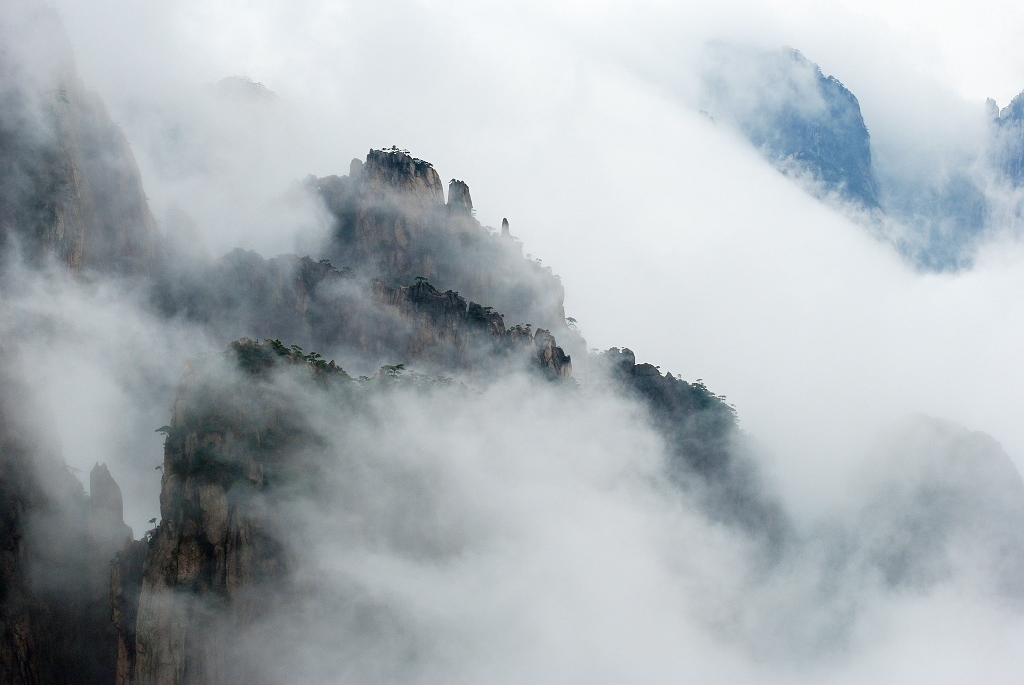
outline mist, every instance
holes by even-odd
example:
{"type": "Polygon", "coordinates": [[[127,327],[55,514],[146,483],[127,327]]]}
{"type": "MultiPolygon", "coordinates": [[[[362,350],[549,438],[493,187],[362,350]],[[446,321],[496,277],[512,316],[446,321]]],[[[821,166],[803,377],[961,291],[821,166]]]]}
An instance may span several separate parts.
{"type": "MultiPolygon", "coordinates": [[[[239,247],[263,254],[316,254],[330,238],[331,217],[299,183],[308,175],[348,174],[350,159],[393,144],[433,163],[441,175],[468,181],[479,222],[496,228],[506,216],[523,249],[561,277],[566,307],[591,349],[628,345],[638,358],[720,393],[737,410],[743,453],[763,476],[759,487],[792,517],[792,536],[771,554],[753,533],[713,518],[697,495],[665,475],[669,449],[639,401],[601,393],[598,358],[572,356],[578,390],[553,389],[520,372],[424,396],[405,389],[372,396],[361,410],[345,414],[315,391],[281,378],[277,390],[305,412],[327,483],[315,499],[279,501],[303,601],[260,620],[238,643],[253,670],[272,682],[397,680],[806,682],[1013,681],[1024,636],[1018,561],[1000,556],[1022,514],[1013,503],[1023,464],[1024,249],[1013,210],[979,245],[970,268],[944,273],[923,272],[841,206],[820,201],[771,166],[728,122],[701,115],[701,71],[709,43],[722,41],[756,50],[793,46],[857,93],[881,175],[910,186],[971,166],[984,153],[986,96],[1004,105],[1024,87],[1024,56],[1015,32],[1021,9],[993,2],[982,12],[857,3],[600,3],[317,3],[58,2],[80,72],[126,133],[163,236],[208,261],[239,247]],[[918,549],[899,540],[921,509],[938,536],[918,549]],[[964,463],[981,464],[977,484],[962,487],[949,479],[964,463]],[[954,503],[933,516],[918,492],[946,492],[954,503]],[[222,81],[234,75],[265,87],[232,92],[222,81]]],[[[229,341],[220,330],[154,314],[136,281],[15,272],[4,298],[0,336],[65,461],[80,472],[105,462],[125,493],[125,520],[139,538],[159,515],[164,425],[188,360],[219,358],[229,341]]],[[[326,349],[355,376],[396,360],[347,358],[326,349]]]]}

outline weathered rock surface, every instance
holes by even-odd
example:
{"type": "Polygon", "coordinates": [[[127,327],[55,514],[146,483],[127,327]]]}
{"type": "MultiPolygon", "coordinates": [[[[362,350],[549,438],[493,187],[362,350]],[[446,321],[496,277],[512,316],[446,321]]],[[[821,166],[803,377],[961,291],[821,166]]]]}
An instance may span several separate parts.
{"type": "Polygon", "coordinates": [[[502,312],[509,322],[529,324],[549,330],[573,353],[585,351],[585,344],[576,332],[566,327],[563,304],[564,290],[558,278],[538,262],[523,257],[522,245],[512,238],[504,221],[501,234],[489,232],[474,218],[469,186],[462,181],[452,179],[446,204],[438,175],[429,163],[410,157],[404,150],[370,150],[365,163],[353,159],[349,176],[308,177],[306,185],[318,194],[335,220],[333,238],[323,252],[333,264],[350,268],[370,278],[378,278],[389,284],[406,284],[421,276],[443,290],[450,290],[502,312]]]}
{"type": "Polygon", "coordinates": [[[0,53],[0,71],[5,81],[0,93],[0,242],[5,250],[17,249],[32,261],[43,262],[52,257],[73,269],[91,268],[106,271],[136,272],[151,266],[161,250],[159,234],[143,190],[139,170],[123,132],[113,123],[99,96],[86,90],[76,72],[70,47],[55,11],[34,2],[22,0],[9,4],[0,18],[0,38],[7,49],[0,53]]]}
{"type": "MultiPolygon", "coordinates": [[[[212,389],[206,379],[186,372],[168,425],[161,490],[161,520],[148,543],[143,564],[135,624],[134,655],[129,641],[131,637],[132,590],[125,591],[119,610],[128,619],[121,637],[125,644],[117,671],[130,674],[137,685],[176,683],[225,683],[229,672],[234,674],[230,627],[239,628],[272,607],[277,583],[282,580],[286,561],[271,533],[273,527],[261,521],[260,500],[270,478],[283,475],[274,469],[303,440],[294,411],[273,405],[273,399],[260,396],[258,387],[228,381],[212,389]]],[[[126,563],[119,587],[133,587],[132,569],[126,563]]]]}
{"type": "Polygon", "coordinates": [[[704,80],[715,116],[733,120],[750,140],[779,170],[797,175],[808,175],[826,193],[835,193],[866,208],[878,207],[878,192],[872,164],[870,140],[857,98],[834,76],[825,76],[817,65],[806,59],[799,51],[788,48],[776,51],[728,50],[724,46],[715,53],[704,80]]]}
{"type": "Polygon", "coordinates": [[[689,383],[646,363],[636,364],[635,356],[630,349],[613,348],[597,356],[596,363],[607,371],[622,390],[640,400],[647,409],[652,422],[667,442],[669,472],[680,485],[691,490],[711,515],[730,524],[735,524],[777,546],[788,538],[791,524],[780,503],[766,493],[755,463],[743,455],[734,409],[700,382],[689,383]]]}

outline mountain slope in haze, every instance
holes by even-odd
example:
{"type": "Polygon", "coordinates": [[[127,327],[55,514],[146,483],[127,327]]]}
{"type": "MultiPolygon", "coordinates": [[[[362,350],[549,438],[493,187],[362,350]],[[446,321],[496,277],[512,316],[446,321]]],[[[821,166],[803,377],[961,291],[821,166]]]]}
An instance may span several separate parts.
{"type": "Polygon", "coordinates": [[[587,353],[584,339],[567,324],[562,303],[564,292],[558,277],[522,255],[522,245],[507,233],[490,233],[474,219],[468,185],[452,181],[447,204],[438,174],[430,164],[398,150],[371,150],[364,163],[353,159],[351,176],[306,179],[306,188],[331,212],[335,222],[333,233],[317,258],[283,255],[267,260],[255,253],[236,250],[213,263],[171,251],[152,279],[152,301],[165,317],[182,317],[204,325],[223,341],[243,337],[284,339],[366,369],[395,362],[434,365],[439,373],[449,364],[464,364],[475,353],[461,341],[473,321],[500,331],[521,331],[533,338],[553,335],[571,356],[587,353]],[[410,329],[410,321],[427,322],[442,290],[459,315],[444,324],[445,332],[424,337],[410,329]]]}
{"type": "Polygon", "coordinates": [[[305,184],[321,198],[334,223],[331,239],[324,248],[324,256],[335,264],[389,283],[407,283],[422,276],[441,288],[454,290],[466,297],[493,307],[515,324],[534,324],[551,331],[563,342],[569,341],[573,353],[586,351],[585,343],[565,324],[564,288],[551,270],[523,257],[522,245],[510,234],[506,221],[500,233],[484,229],[475,218],[469,185],[453,178],[449,183],[447,203],[440,177],[430,163],[410,156],[407,152],[396,149],[371,150],[364,162],[353,159],[348,176],[309,177],[305,184]]]}
{"type": "Polygon", "coordinates": [[[990,114],[993,124],[995,142],[994,146],[995,162],[1012,186],[1018,188],[1024,185],[1024,91],[1015,97],[1007,106],[1000,110],[994,100],[989,99],[990,114]]]}
{"type": "MultiPolygon", "coordinates": [[[[26,27],[34,40],[3,53],[5,106],[0,111],[0,142],[5,152],[0,178],[7,260],[23,259],[30,270],[9,273],[44,278],[54,262],[74,272],[134,274],[136,284],[150,290],[155,315],[189,323],[224,341],[245,335],[298,342],[356,360],[363,366],[391,362],[385,377],[402,376],[405,363],[480,380],[527,371],[539,380],[571,383],[572,363],[546,326],[586,349],[581,337],[566,325],[559,279],[524,256],[510,233],[492,234],[474,220],[468,185],[453,180],[447,203],[433,167],[398,150],[373,151],[351,176],[310,180],[308,185],[337,217],[337,231],[324,253],[335,260],[287,255],[268,259],[238,250],[215,262],[165,247],[150,213],[129,146],[96,97],[83,89],[55,15],[28,1],[4,16],[7,34],[26,27]],[[485,304],[470,303],[457,292],[436,290],[427,278],[466,290],[485,304]],[[506,317],[486,297],[513,310],[516,324],[507,328],[506,317]],[[58,60],[38,62],[48,46],[57,48],[58,60]]],[[[192,642],[173,648],[174,613],[163,614],[147,588],[168,548],[166,535],[180,500],[203,515],[189,522],[174,573],[187,573],[183,559],[197,560],[197,541],[220,540],[223,520],[205,515],[212,503],[208,481],[226,434],[208,429],[237,399],[221,389],[222,406],[200,405],[196,420],[207,427],[186,447],[176,441],[177,419],[169,426],[168,451],[184,450],[164,474],[165,520],[142,541],[131,542],[119,515],[119,491],[106,469],[97,466],[88,498],[72,475],[51,476],[64,468],[60,456],[37,445],[27,427],[8,420],[2,454],[5,572],[0,608],[3,624],[4,681],[14,683],[175,682],[200,676],[168,664],[206,665],[207,657],[192,653],[192,642]],[[170,648],[169,662],[153,656],[154,643],[170,648]],[[178,492],[174,475],[199,480],[178,492]]],[[[213,546],[211,561],[195,567],[194,584],[173,586],[190,594],[209,584],[219,598],[230,584],[215,579],[232,567],[234,589],[252,595],[256,590],[244,560],[259,555],[251,529],[228,527],[238,556],[229,565],[213,546]]],[[[346,378],[340,367],[276,342],[253,344],[271,360],[287,359],[316,371],[328,368],[346,378]]],[[[270,441],[271,430],[260,445],[270,459],[288,461],[291,443],[270,441]]],[[[241,494],[232,479],[222,491],[229,500],[241,494]]],[[[4,385],[4,398],[16,404],[15,384],[4,385]]],[[[735,430],[731,416],[717,431],[735,430]]],[[[712,405],[725,405],[703,389],[712,405]]]]}
{"type": "MultiPolygon", "coordinates": [[[[970,267],[976,250],[987,235],[997,199],[988,197],[989,179],[984,166],[971,159],[961,159],[954,165],[919,164],[925,171],[907,163],[905,151],[889,151],[880,167],[856,96],[833,76],[826,77],[819,67],[793,48],[771,51],[719,46],[709,52],[703,77],[707,108],[716,120],[732,123],[780,171],[801,181],[818,198],[840,202],[852,209],[853,215],[881,239],[891,242],[906,258],[920,268],[939,272],[970,267]]],[[[1003,165],[1012,179],[1011,162],[1022,155],[1009,141],[1003,165]]],[[[1002,138],[1011,137],[1012,115],[1001,126],[1002,138]]],[[[974,158],[982,157],[984,150],[974,150],[974,158]]]]}
{"type": "Polygon", "coordinates": [[[110,561],[134,536],[123,520],[121,491],[105,466],[97,464],[90,474],[91,494],[87,494],[45,437],[34,430],[30,414],[16,404],[26,389],[5,368],[0,403],[0,682],[16,685],[92,683],[113,683],[118,656],[115,630],[110,618],[110,561]]]}
{"type": "Polygon", "coordinates": [[[833,194],[869,210],[879,206],[871,155],[870,138],[856,97],[834,76],[826,77],[818,66],[805,58],[799,51],[787,48],[775,52],[733,51],[721,46],[712,51],[704,78],[709,110],[716,119],[732,120],[770,162],[785,173],[808,179],[816,192],[826,195],[833,194]]]}
{"type": "Polygon", "coordinates": [[[36,2],[11,2],[0,19],[0,35],[4,46],[0,53],[0,207],[0,249],[8,253],[16,248],[32,261],[55,259],[74,269],[95,269],[133,272],[148,268],[158,256],[162,242],[143,190],[139,170],[123,132],[113,122],[99,96],[85,88],[77,74],[68,41],[54,11],[36,2]]]}
{"type": "MultiPolygon", "coordinates": [[[[980,575],[1004,598],[1022,600],[1024,486],[1006,455],[988,438],[931,422],[900,433],[881,451],[887,464],[909,463],[848,516],[809,532],[798,528],[752,456],[755,448],[723,396],[641,362],[625,347],[592,354],[565,317],[560,279],[524,255],[506,225],[494,232],[476,222],[468,184],[452,178],[446,189],[433,165],[396,148],[372,151],[343,175],[307,178],[304,187],[332,216],[332,232],[318,254],[267,257],[239,249],[215,260],[162,241],[152,220],[128,145],[91,96],[58,87],[78,82],[68,57],[51,70],[18,71],[47,45],[64,46],[52,15],[27,2],[9,17],[36,27],[37,49],[1,53],[10,107],[0,108],[4,150],[12,151],[1,178],[11,268],[0,290],[6,298],[18,280],[54,284],[68,271],[122,287],[126,271],[157,334],[180,328],[211,345],[189,362],[167,404],[158,521],[137,541],[123,523],[121,490],[105,465],[92,470],[88,497],[33,409],[26,377],[44,359],[11,368],[0,389],[0,680],[18,685],[92,682],[142,685],[203,683],[430,680],[446,670],[419,670],[446,635],[462,650],[477,622],[460,623],[455,633],[417,613],[409,596],[442,605],[430,590],[455,587],[462,605],[466,569],[485,561],[484,591],[518,568],[517,532],[555,539],[555,562],[591,531],[627,511],[565,531],[531,515],[539,508],[574,509],[573,492],[624,489],[663,516],[697,520],[707,535],[659,541],[657,562],[695,558],[723,539],[747,591],[712,618],[717,630],[757,654],[761,644],[791,638],[794,652],[817,650],[825,635],[841,648],[864,592],[927,591],[948,576],[963,551],[1000,561],[980,575]],[[593,484],[570,478],[569,488],[551,491],[535,476],[576,461],[600,467],[607,441],[626,456],[593,484]],[[810,608],[759,603],[756,596],[778,584],[808,592],[810,608]],[[519,477],[526,507],[507,507],[503,486],[519,477]]],[[[785,53],[783,76],[821,99],[811,111],[782,102],[775,118],[756,129],[768,154],[868,207],[873,195],[867,134],[854,96],[797,54],[785,53]]],[[[517,660],[517,626],[503,623],[500,641],[487,647],[517,660]]],[[[5,327],[0,351],[16,348],[23,330],[5,327]]],[[[244,97],[268,95],[237,79],[226,84],[244,97]]]]}

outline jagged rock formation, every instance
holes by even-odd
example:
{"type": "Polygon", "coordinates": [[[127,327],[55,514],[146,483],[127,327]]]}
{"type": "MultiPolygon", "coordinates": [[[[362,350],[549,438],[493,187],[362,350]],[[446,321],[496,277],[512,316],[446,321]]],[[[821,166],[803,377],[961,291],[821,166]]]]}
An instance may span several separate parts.
{"type": "Polygon", "coordinates": [[[89,268],[122,271],[139,271],[158,257],[160,238],[142,188],[139,171],[125,136],[112,121],[99,96],[86,90],[76,72],[70,47],[54,11],[33,2],[12,2],[0,19],[0,38],[5,46],[0,52],[0,247],[8,251],[16,247],[34,262],[55,258],[72,269],[89,268]]]}
{"type": "Polygon", "coordinates": [[[351,269],[337,270],[328,261],[287,255],[267,260],[255,253],[237,249],[212,266],[160,285],[156,296],[159,307],[168,315],[182,315],[213,328],[223,337],[285,338],[311,349],[320,349],[334,356],[363,359],[372,364],[413,363],[439,371],[470,370],[486,371],[496,354],[504,358],[535,345],[547,371],[557,377],[570,376],[570,360],[547,330],[518,325],[506,330],[504,317],[489,307],[467,301],[453,290],[442,293],[421,277],[412,285],[389,285],[379,280],[368,283],[356,277],[351,269]]]}
{"type": "Polygon", "coordinates": [[[666,440],[669,457],[668,469],[675,481],[685,488],[699,486],[700,492],[695,493],[711,515],[730,524],[738,525],[776,547],[792,533],[790,523],[779,502],[766,496],[758,471],[752,461],[744,457],[738,446],[739,439],[735,410],[721,397],[711,392],[700,382],[691,384],[668,373],[663,375],[657,367],[646,363],[636,364],[635,356],[630,349],[612,348],[598,355],[596,362],[607,370],[621,389],[640,400],[647,409],[653,423],[666,440]]]}
{"type": "Polygon", "coordinates": [[[113,682],[116,659],[116,634],[111,623],[108,596],[110,562],[117,550],[133,537],[120,515],[121,492],[105,467],[97,465],[89,479],[98,487],[89,497],[59,457],[49,452],[39,440],[27,438],[34,432],[11,404],[11,391],[18,386],[5,379],[5,394],[0,399],[0,682],[16,685],[64,685],[113,682]]]}
{"type": "Polygon", "coordinates": [[[504,221],[501,234],[490,233],[474,217],[469,187],[462,181],[452,179],[446,204],[439,176],[429,163],[409,156],[406,152],[396,149],[370,151],[364,163],[354,159],[348,176],[309,177],[306,184],[318,194],[335,219],[334,237],[324,249],[324,254],[333,264],[348,267],[371,278],[379,278],[390,284],[405,284],[423,276],[442,289],[456,291],[465,297],[491,306],[502,312],[510,322],[535,325],[551,331],[573,351],[585,351],[585,343],[565,325],[562,284],[547,268],[523,257],[522,246],[512,238],[504,221]]]}
{"type": "MultiPolygon", "coordinates": [[[[240,638],[264,616],[291,601],[291,575],[296,542],[281,518],[282,500],[315,496],[323,466],[325,443],[303,406],[310,395],[340,414],[356,411],[369,393],[387,393],[390,387],[436,387],[440,393],[451,387],[450,379],[405,375],[399,366],[384,367],[376,377],[354,380],[334,363],[273,341],[240,340],[233,343],[224,359],[211,360],[187,369],[176,398],[171,424],[161,429],[167,434],[161,491],[161,521],[149,539],[142,570],[136,622],[123,621],[122,644],[126,644],[135,633],[135,651],[123,649],[117,673],[131,673],[135,685],[203,682],[208,685],[237,682],[248,667],[240,638]]],[[[131,572],[128,561],[115,569],[116,612],[130,618],[132,593],[125,588],[131,572]]]]}
{"type": "Polygon", "coordinates": [[[993,99],[988,101],[989,108],[994,127],[995,163],[1013,187],[1024,185],[1024,91],[1015,97],[1006,107],[1000,110],[993,99]]]}
{"type": "Polygon", "coordinates": [[[869,209],[879,207],[878,192],[872,166],[870,138],[856,97],[834,76],[825,76],[817,65],[809,61],[797,50],[786,48],[779,51],[747,53],[723,50],[714,56],[715,66],[706,73],[705,82],[711,102],[708,106],[717,119],[733,119],[748,138],[779,170],[799,176],[808,176],[825,194],[833,193],[869,209]]]}

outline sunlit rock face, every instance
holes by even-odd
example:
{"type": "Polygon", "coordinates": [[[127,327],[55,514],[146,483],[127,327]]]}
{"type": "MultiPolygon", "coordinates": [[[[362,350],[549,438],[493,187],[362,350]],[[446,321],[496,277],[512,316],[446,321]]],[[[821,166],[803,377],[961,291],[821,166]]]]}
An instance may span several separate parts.
{"type": "Polygon", "coordinates": [[[5,48],[0,54],[0,237],[6,251],[17,250],[36,263],[54,259],[76,270],[92,268],[107,271],[136,272],[150,266],[160,252],[160,238],[143,190],[139,170],[123,132],[113,123],[99,96],[86,90],[76,72],[69,44],[54,11],[31,2],[14,2],[0,18],[0,32],[5,48]]]}

